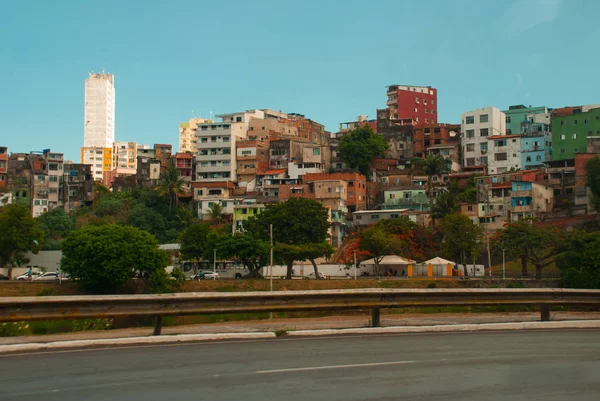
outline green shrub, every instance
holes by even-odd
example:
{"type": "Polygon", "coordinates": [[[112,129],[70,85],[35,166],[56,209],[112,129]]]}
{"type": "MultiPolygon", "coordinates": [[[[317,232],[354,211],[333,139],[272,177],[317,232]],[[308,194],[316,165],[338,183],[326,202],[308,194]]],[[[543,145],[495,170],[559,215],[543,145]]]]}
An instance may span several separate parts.
{"type": "Polygon", "coordinates": [[[111,329],[113,324],[113,319],[104,318],[102,319],[88,319],[74,320],[72,323],[72,332],[83,331],[107,330],[111,329]]]}
{"type": "Polygon", "coordinates": [[[428,284],[427,287],[428,288],[435,288],[437,287],[436,283],[432,282],[428,284]]]}
{"type": "Polygon", "coordinates": [[[29,325],[25,322],[6,322],[1,324],[0,325],[0,337],[23,336],[29,334],[29,325]]]}

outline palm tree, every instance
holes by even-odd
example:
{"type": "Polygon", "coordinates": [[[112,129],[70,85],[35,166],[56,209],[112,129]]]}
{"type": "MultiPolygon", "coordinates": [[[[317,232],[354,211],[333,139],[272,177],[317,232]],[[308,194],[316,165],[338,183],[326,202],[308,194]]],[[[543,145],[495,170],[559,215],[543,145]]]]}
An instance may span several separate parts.
{"type": "Polygon", "coordinates": [[[458,207],[456,203],[455,198],[451,193],[445,192],[437,197],[434,205],[431,210],[431,216],[432,220],[443,219],[446,215],[451,214],[456,212],[458,207]]]}
{"type": "Polygon", "coordinates": [[[429,155],[425,158],[416,158],[411,161],[413,171],[417,171],[427,175],[427,197],[428,195],[431,210],[433,206],[433,201],[435,194],[434,192],[433,177],[441,174],[447,172],[447,164],[445,159],[440,155],[429,155]]]}
{"type": "Polygon", "coordinates": [[[210,205],[209,210],[209,214],[212,220],[216,221],[217,224],[220,224],[222,220],[223,214],[223,209],[220,203],[219,202],[215,202],[210,205]]]}
{"type": "Polygon", "coordinates": [[[185,181],[174,166],[172,166],[167,169],[165,173],[161,175],[159,183],[158,188],[159,193],[164,196],[168,196],[170,200],[170,209],[173,210],[177,205],[178,199],[178,195],[186,194],[185,181]]]}

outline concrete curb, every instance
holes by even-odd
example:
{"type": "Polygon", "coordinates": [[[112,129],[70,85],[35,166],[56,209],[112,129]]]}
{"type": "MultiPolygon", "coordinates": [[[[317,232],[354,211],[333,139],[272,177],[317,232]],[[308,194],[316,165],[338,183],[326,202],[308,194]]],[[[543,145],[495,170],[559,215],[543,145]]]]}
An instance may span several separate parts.
{"type": "Polygon", "coordinates": [[[584,320],[580,321],[538,322],[502,323],[476,324],[443,325],[427,326],[408,326],[369,328],[334,329],[314,330],[300,330],[287,332],[285,336],[296,336],[300,337],[315,336],[327,336],[353,334],[390,334],[413,333],[433,333],[475,331],[498,331],[521,330],[548,329],[596,329],[600,328],[600,320],[584,320]]]}
{"type": "Polygon", "coordinates": [[[168,344],[202,341],[233,340],[246,340],[276,338],[276,334],[272,332],[260,332],[256,333],[227,333],[170,335],[139,337],[104,339],[82,340],[61,341],[46,343],[37,343],[15,344],[0,346],[0,354],[7,353],[50,351],[96,347],[117,346],[149,345],[168,344]]]}

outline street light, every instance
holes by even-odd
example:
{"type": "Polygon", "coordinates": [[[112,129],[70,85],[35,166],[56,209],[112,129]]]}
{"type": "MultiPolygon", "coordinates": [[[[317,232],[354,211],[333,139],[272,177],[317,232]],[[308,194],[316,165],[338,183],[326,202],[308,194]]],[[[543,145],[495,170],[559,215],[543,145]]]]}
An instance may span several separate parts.
{"type": "Polygon", "coordinates": [[[214,275],[213,274],[213,279],[216,280],[216,265],[217,249],[214,249],[213,267],[213,271],[214,275]]]}

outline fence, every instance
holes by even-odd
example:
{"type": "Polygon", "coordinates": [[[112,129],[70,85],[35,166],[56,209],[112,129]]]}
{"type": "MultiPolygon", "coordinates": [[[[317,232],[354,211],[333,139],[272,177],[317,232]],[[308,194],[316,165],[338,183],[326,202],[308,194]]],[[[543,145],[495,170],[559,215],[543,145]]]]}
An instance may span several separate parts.
{"type": "Polygon", "coordinates": [[[550,289],[361,289],[355,290],[294,291],[227,293],[187,293],[148,295],[65,296],[53,297],[12,297],[0,298],[0,322],[114,317],[123,316],[156,316],[154,335],[160,335],[163,315],[174,315],[293,311],[328,311],[358,309],[370,309],[372,313],[372,327],[380,326],[380,308],[388,308],[438,306],[509,305],[536,305],[540,307],[542,321],[549,320],[549,305],[600,305],[600,290],[550,289]]]}

